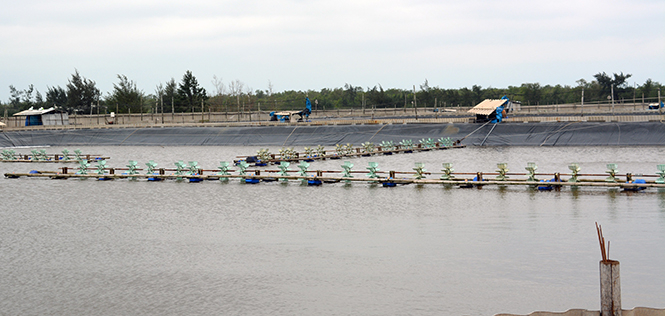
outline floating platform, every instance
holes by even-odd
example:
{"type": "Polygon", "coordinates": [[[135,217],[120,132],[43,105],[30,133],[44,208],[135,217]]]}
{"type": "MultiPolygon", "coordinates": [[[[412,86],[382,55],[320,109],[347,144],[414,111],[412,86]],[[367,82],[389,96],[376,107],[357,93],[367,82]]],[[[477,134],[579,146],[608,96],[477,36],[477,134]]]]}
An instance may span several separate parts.
{"type": "MultiPolygon", "coordinates": [[[[65,159],[59,158],[61,159],[49,159],[45,160],[31,159],[18,159],[10,160],[0,159],[0,162],[17,163],[78,163],[80,160],[70,159],[65,159]]],[[[103,160],[107,160],[111,157],[104,157],[100,156],[98,157],[82,159],[89,162],[93,162],[103,160]]]]}
{"type": "Polygon", "coordinates": [[[400,148],[387,150],[383,150],[379,147],[377,150],[370,152],[363,151],[363,147],[354,147],[352,151],[347,153],[321,154],[308,155],[307,153],[302,152],[294,153],[292,157],[284,157],[279,154],[270,154],[270,159],[261,160],[256,156],[238,156],[239,159],[234,160],[234,164],[240,163],[241,161],[245,161],[249,163],[253,163],[257,166],[264,166],[268,164],[278,164],[283,161],[286,162],[300,162],[298,161],[312,162],[316,160],[336,159],[360,157],[370,157],[374,155],[388,155],[404,153],[422,152],[424,151],[439,150],[458,149],[467,147],[464,145],[460,145],[442,146],[438,145],[431,147],[414,146],[413,148],[400,148]]]}
{"type": "MultiPolygon", "coordinates": [[[[364,177],[339,176],[340,171],[308,171],[306,175],[276,175],[281,170],[246,170],[246,174],[225,174],[213,173],[217,170],[205,170],[199,169],[199,174],[188,175],[184,174],[167,174],[165,169],[159,169],[159,174],[119,174],[111,173],[97,174],[93,173],[87,174],[65,173],[50,171],[33,171],[29,173],[4,173],[5,177],[10,178],[28,177],[33,178],[66,179],[130,179],[154,181],[169,180],[187,180],[191,182],[198,182],[206,180],[223,180],[238,179],[245,183],[252,183],[269,182],[277,180],[284,181],[295,180],[306,181],[310,185],[318,186],[331,183],[346,182],[380,184],[385,187],[414,184],[419,185],[440,185],[457,186],[461,188],[491,186],[529,186],[534,188],[549,187],[556,189],[563,187],[596,187],[617,188],[629,191],[645,190],[647,188],[665,188],[665,183],[660,183],[660,178],[650,182],[642,179],[632,180],[632,174],[616,175],[614,182],[595,178],[577,178],[574,182],[563,180],[561,176],[567,176],[563,174],[540,174],[540,176],[554,176],[555,181],[548,181],[520,179],[503,180],[483,178],[483,176],[503,176],[499,173],[455,173],[459,175],[475,175],[475,178],[465,177],[450,179],[401,178],[397,175],[417,175],[419,173],[390,171],[376,173],[383,174],[388,173],[388,176],[364,177]],[[325,173],[336,173],[336,175],[322,175],[325,173]],[[625,176],[626,181],[618,179],[625,176]],[[212,174],[202,174],[208,171],[212,174]]],[[[595,177],[606,176],[605,174],[577,174],[576,177],[595,177]]],[[[654,178],[658,175],[642,175],[641,178],[654,178]]],[[[368,173],[365,171],[351,171],[351,173],[368,173]]],[[[431,175],[435,173],[423,173],[418,176],[431,175]]],[[[510,175],[528,175],[511,173],[510,175]]],[[[299,171],[289,171],[295,173],[299,171]]]]}
{"type": "Polygon", "coordinates": [[[78,153],[78,155],[66,154],[46,154],[44,150],[40,153],[33,152],[32,154],[24,154],[16,153],[13,151],[4,150],[0,156],[0,162],[36,163],[76,163],[82,160],[89,162],[92,162],[111,159],[107,157],[97,154],[82,154],[78,153]]]}

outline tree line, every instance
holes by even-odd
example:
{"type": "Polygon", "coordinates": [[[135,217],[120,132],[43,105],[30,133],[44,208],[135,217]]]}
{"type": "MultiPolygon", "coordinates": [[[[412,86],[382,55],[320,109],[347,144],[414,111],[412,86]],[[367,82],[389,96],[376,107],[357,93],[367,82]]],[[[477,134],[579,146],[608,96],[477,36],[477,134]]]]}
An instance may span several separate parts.
{"type": "Polygon", "coordinates": [[[226,84],[214,75],[212,82],[215,90],[210,94],[201,86],[191,71],[186,71],[179,82],[174,79],[159,84],[151,94],[139,89],[134,81],[123,75],[117,75],[118,82],[113,84],[113,90],[103,95],[93,80],[86,78],[75,70],[65,87],[55,86],[48,88],[43,96],[32,84],[22,90],[9,86],[10,97],[7,103],[0,102],[9,115],[30,108],[47,108],[53,106],[64,109],[69,113],[87,114],[116,112],[121,113],[176,113],[209,111],[218,112],[273,111],[299,109],[303,108],[306,95],[312,100],[314,110],[330,110],[356,108],[392,108],[473,106],[485,99],[496,99],[506,95],[512,100],[521,102],[523,106],[555,104],[580,103],[584,94],[584,103],[605,102],[614,97],[615,102],[630,102],[634,99],[653,103],[663,85],[650,79],[640,85],[627,83],[632,74],[615,73],[611,75],[601,72],[594,75],[591,81],[579,79],[576,86],[560,85],[541,85],[537,83],[524,83],[519,86],[510,86],[506,88],[482,87],[474,84],[471,88],[446,89],[430,86],[428,80],[412,89],[384,88],[380,85],[364,88],[347,84],[338,88],[302,91],[287,90],[280,92],[274,92],[270,81],[266,90],[254,90],[237,79],[226,84]]]}

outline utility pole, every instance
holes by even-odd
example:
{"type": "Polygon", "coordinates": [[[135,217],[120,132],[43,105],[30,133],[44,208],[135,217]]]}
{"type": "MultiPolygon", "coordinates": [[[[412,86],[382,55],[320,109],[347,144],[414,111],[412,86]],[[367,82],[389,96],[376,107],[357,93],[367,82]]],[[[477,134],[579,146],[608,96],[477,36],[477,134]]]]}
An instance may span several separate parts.
{"type": "Polygon", "coordinates": [[[374,119],[375,112],[376,108],[376,103],[374,102],[372,106],[372,119],[374,119]]]}
{"type": "Polygon", "coordinates": [[[634,110],[636,110],[636,82],[634,82],[634,86],[633,93],[634,91],[633,95],[634,94],[633,98],[634,110]]]}
{"type": "Polygon", "coordinates": [[[413,103],[414,105],[415,119],[418,120],[417,106],[416,93],[415,85],[413,85],[413,91],[414,95],[413,96],[414,98],[413,103]]]}
{"type": "Polygon", "coordinates": [[[581,102],[581,112],[583,115],[584,111],[583,113],[584,107],[584,87],[582,87],[581,102]]]}
{"type": "Polygon", "coordinates": [[[614,97],[613,88],[614,84],[612,84],[611,87],[611,92],[612,108],[612,114],[614,114],[614,97]]]}
{"type": "Polygon", "coordinates": [[[163,100],[163,96],[160,96],[161,110],[161,123],[164,124],[164,113],[163,100]]]}
{"type": "Polygon", "coordinates": [[[661,90],[659,86],[658,91],[658,102],[659,112],[662,114],[663,109],[661,99],[661,90]]]}
{"type": "Polygon", "coordinates": [[[365,94],[363,91],[362,98],[362,104],[361,102],[362,110],[362,114],[365,115],[365,94]]]}
{"type": "Polygon", "coordinates": [[[407,96],[405,92],[404,97],[404,103],[403,110],[404,108],[404,113],[406,113],[407,103],[407,96]]]}

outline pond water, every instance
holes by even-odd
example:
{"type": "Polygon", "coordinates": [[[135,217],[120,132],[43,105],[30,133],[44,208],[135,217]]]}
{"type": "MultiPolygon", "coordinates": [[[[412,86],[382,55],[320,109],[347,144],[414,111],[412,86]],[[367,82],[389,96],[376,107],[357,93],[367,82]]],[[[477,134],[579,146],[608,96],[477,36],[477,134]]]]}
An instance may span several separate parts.
{"type": "MultiPolygon", "coordinates": [[[[564,311],[571,308],[599,309],[599,247],[594,222],[600,223],[610,244],[610,258],[620,261],[623,307],[665,307],[665,191],[653,188],[633,194],[605,188],[564,188],[560,191],[544,192],[524,187],[489,187],[466,189],[436,185],[408,185],[389,188],[362,183],[304,186],[298,181],[283,183],[240,184],[239,180],[192,183],[171,181],[157,182],[138,181],[54,180],[31,178],[0,179],[3,202],[0,211],[0,315],[243,315],[342,314],[491,315],[502,312],[527,313],[537,310],[564,311]]],[[[380,170],[410,171],[416,162],[424,162],[426,170],[439,172],[442,162],[452,162],[456,172],[494,172],[498,162],[506,162],[511,172],[523,172],[527,162],[537,162],[539,172],[568,172],[568,163],[578,162],[584,173],[605,173],[607,163],[617,163],[621,173],[654,174],[663,162],[663,147],[513,147],[473,148],[349,159],[357,170],[365,170],[371,160],[379,163],[380,170]]],[[[173,168],[175,160],[196,161],[205,169],[216,169],[220,162],[255,153],[258,147],[81,147],[82,152],[110,156],[108,167],[125,167],[129,160],[138,160],[143,168],[148,160],[155,160],[160,167],[173,168]]],[[[62,165],[1,163],[1,173],[56,169],[62,165]]],[[[342,159],[313,162],[309,170],[341,170],[342,159]]],[[[61,147],[45,148],[50,154],[62,151],[61,147]]]]}

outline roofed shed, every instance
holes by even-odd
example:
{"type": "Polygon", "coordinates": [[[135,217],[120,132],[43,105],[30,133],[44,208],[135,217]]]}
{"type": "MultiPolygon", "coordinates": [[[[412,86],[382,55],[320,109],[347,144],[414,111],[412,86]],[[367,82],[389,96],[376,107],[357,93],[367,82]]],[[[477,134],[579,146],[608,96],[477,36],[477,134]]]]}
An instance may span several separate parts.
{"type": "Polygon", "coordinates": [[[501,99],[487,99],[483,101],[466,112],[468,112],[476,115],[476,120],[481,122],[486,121],[492,121],[501,122],[502,118],[506,116],[507,111],[511,110],[511,103],[509,99],[505,97],[501,99]]]}
{"type": "Polygon", "coordinates": [[[41,108],[37,110],[31,108],[27,110],[22,111],[15,114],[12,116],[25,116],[25,126],[52,125],[69,125],[68,116],[67,112],[63,110],[56,107],[52,107],[48,109],[41,108]]]}

